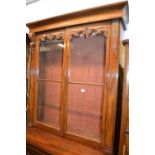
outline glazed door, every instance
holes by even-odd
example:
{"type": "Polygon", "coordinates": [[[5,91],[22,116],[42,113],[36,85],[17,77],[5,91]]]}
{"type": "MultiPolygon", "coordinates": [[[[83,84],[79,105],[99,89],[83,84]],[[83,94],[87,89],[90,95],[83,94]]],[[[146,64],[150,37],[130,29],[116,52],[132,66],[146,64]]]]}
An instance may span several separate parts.
{"type": "Polygon", "coordinates": [[[45,128],[53,129],[59,132],[63,136],[69,136],[73,138],[73,139],[77,138],[83,140],[89,141],[93,141],[100,144],[102,140],[102,127],[103,107],[105,83],[106,40],[106,26],[101,25],[89,26],[86,25],[81,27],[69,28],[66,29],[65,34],[60,32],[55,35],[52,35],[49,33],[45,35],[41,35],[41,40],[39,44],[38,55],[38,69],[39,71],[37,81],[37,117],[36,124],[42,125],[45,128]]]}
{"type": "Polygon", "coordinates": [[[69,31],[68,60],[68,69],[67,92],[67,108],[66,125],[66,129],[65,134],[71,137],[78,138],[76,137],[86,140],[94,141],[100,144],[101,142],[101,128],[102,110],[104,94],[105,68],[104,70],[105,65],[106,43],[105,32],[104,27],[100,26],[94,27],[84,27],[76,29],[70,29],[69,31]]]}
{"type": "Polygon", "coordinates": [[[37,82],[38,83],[37,106],[37,122],[43,125],[48,126],[56,130],[60,131],[61,113],[60,109],[61,105],[62,92],[63,72],[63,51],[64,43],[63,39],[64,37],[61,33],[55,34],[57,35],[48,34],[42,37],[39,46],[39,54],[38,52],[39,60],[38,59],[39,66],[38,64],[39,72],[37,82]]]}

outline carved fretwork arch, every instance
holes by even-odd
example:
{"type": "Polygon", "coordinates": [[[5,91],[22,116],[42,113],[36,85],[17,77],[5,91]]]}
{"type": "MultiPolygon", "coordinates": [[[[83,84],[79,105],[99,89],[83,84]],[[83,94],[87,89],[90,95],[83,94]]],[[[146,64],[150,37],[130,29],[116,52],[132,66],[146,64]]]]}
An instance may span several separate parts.
{"type": "Polygon", "coordinates": [[[70,37],[71,35],[70,39],[72,39],[78,37],[82,37],[87,38],[91,36],[98,35],[103,35],[106,39],[107,36],[106,31],[104,27],[90,28],[86,27],[88,28],[82,29],[84,30],[75,31],[71,32],[70,37]]]}

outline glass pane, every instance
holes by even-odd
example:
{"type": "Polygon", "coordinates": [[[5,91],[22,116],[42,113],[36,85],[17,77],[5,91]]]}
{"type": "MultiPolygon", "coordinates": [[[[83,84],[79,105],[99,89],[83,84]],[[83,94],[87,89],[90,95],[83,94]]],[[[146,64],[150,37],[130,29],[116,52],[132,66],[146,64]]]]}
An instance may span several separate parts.
{"type": "Polygon", "coordinates": [[[60,101],[60,91],[61,83],[57,82],[56,82],[38,81],[38,121],[45,123],[52,126],[56,128],[59,128],[59,119],[60,101]]]}
{"type": "Polygon", "coordinates": [[[39,78],[48,79],[57,80],[61,80],[62,64],[63,46],[63,42],[61,41],[54,41],[50,42],[48,41],[44,41],[40,43],[39,61],[39,78]]]}
{"type": "Polygon", "coordinates": [[[75,81],[91,83],[103,83],[104,72],[103,70],[104,56],[105,50],[104,37],[100,35],[96,35],[98,36],[91,36],[88,38],[81,38],[83,37],[73,38],[75,39],[71,40],[70,47],[71,56],[70,65],[70,79],[71,81],[75,81]]]}
{"type": "Polygon", "coordinates": [[[104,86],[93,86],[87,85],[81,84],[83,85],[77,84],[69,84],[69,88],[68,107],[67,128],[67,132],[73,134],[87,138],[97,141],[100,141],[100,126],[101,110],[102,92],[103,92],[102,87],[104,86]]]}

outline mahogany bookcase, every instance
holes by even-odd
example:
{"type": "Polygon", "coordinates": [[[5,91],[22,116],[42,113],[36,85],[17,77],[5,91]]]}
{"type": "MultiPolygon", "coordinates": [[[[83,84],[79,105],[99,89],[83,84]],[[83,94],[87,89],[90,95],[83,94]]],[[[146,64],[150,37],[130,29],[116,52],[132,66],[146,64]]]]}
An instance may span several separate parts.
{"type": "MultiPolygon", "coordinates": [[[[46,19],[26,24],[28,25],[29,31],[31,55],[29,77],[28,116],[27,139],[27,144],[37,148],[37,142],[31,141],[33,136],[31,130],[39,130],[38,134],[49,133],[65,140],[70,140],[89,147],[104,153],[113,154],[114,152],[114,147],[116,124],[116,115],[118,86],[118,72],[120,56],[119,48],[120,48],[121,33],[126,29],[126,25],[128,22],[128,2],[123,2],[107,5],[76,12],[46,19]]],[[[53,154],[46,147],[42,146],[42,151],[53,154]]],[[[52,139],[50,137],[46,139],[52,145],[52,139]]],[[[57,154],[61,149],[61,145],[59,151],[54,153],[57,154]]]]}

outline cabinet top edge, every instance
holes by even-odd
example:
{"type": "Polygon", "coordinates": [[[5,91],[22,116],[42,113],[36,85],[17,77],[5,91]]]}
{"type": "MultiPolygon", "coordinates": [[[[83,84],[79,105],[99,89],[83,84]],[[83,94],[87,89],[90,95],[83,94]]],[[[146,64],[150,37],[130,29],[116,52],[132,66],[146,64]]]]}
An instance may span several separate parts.
{"type": "MultiPolygon", "coordinates": [[[[84,17],[92,16],[92,19],[90,19],[90,22],[93,22],[93,20],[94,16],[96,15],[100,16],[99,18],[95,20],[94,18],[94,23],[96,20],[99,21],[101,21],[113,19],[121,19],[123,23],[122,22],[124,29],[126,29],[126,25],[128,22],[128,5],[128,1],[123,1],[121,2],[113,3],[95,7],[82,10],[69,13],[56,16],[39,20],[32,22],[26,24],[26,25],[30,30],[31,31],[36,32],[40,31],[39,29],[41,28],[41,31],[43,31],[47,29],[42,27],[44,27],[44,25],[48,25],[52,23],[56,24],[60,22],[61,20],[68,21],[66,22],[78,19],[84,16],[86,16],[84,17]],[[116,13],[117,11],[117,15],[113,15],[116,13]],[[106,18],[104,16],[105,14],[106,18]],[[123,11],[126,10],[127,10],[127,11],[123,11]],[[123,13],[126,12],[127,12],[127,13],[123,13]]],[[[67,24],[69,25],[65,25],[65,21],[63,26],[62,24],[61,27],[65,27],[75,25],[78,23],[76,22],[71,22],[67,24]]],[[[78,24],[82,24],[80,22],[80,20],[78,24]]],[[[85,22],[83,23],[87,23],[89,22],[85,22]]],[[[58,28],[60,28],[59,26],[58,28]]]]}

